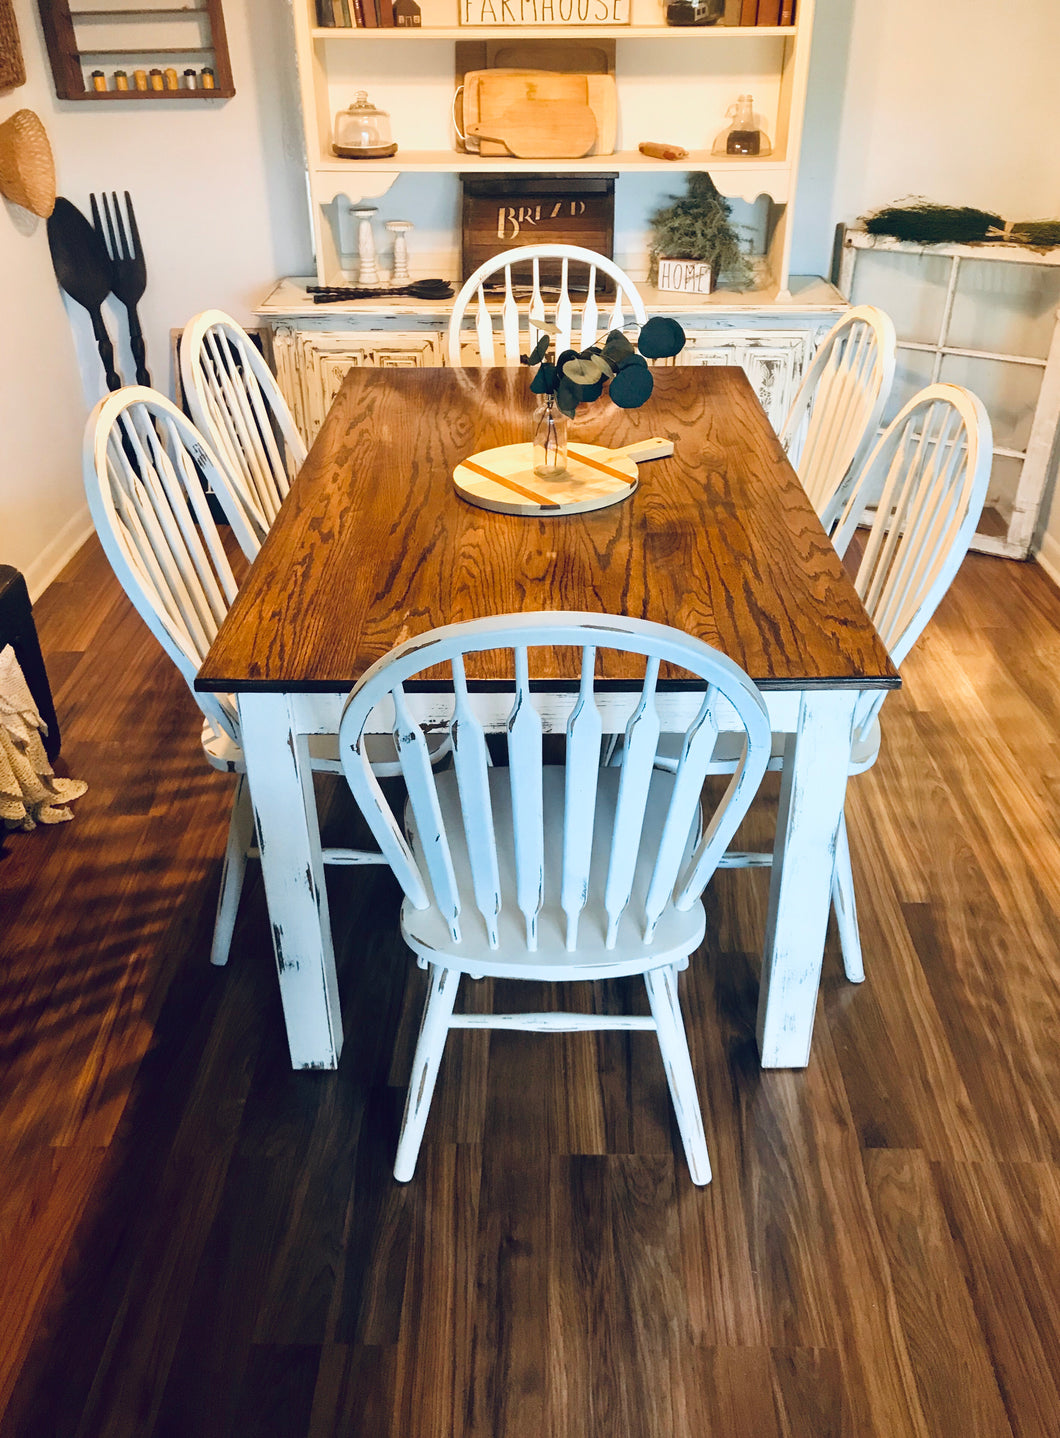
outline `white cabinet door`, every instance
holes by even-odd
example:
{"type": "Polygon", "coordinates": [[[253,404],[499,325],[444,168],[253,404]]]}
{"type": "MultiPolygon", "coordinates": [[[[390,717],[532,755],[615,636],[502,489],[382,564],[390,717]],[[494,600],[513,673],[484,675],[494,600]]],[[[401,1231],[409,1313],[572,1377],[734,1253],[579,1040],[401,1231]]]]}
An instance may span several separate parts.
{"type": "Polygon", "coordinates": [[[676,361],[682,365],[738,365],[742,366],[774,428],[780,431],[805,367],[814,352],[816,333],[813,329],[787,332],[776,331],[760,332],[717,329],[688,332],[686,346],[676,361]]]}
{"type": "Polygon", "coordinates": [[[442,363],[441,336],[435,333],[366,332],[303,330],[277,324],[273,333],[274,360],[279,383],[307,442],[312,443],[349,369],[359,366],[378,367],[436,367],[442,363]]]}

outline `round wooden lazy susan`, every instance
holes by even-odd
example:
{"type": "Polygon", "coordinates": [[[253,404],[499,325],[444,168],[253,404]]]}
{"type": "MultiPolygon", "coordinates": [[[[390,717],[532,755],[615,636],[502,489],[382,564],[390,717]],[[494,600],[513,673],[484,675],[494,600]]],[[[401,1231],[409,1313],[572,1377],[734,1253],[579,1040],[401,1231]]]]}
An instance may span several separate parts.
{"type": "Polygon", "coordinates": [[[458,493],[471,504],[497,512],[529,516],[570,515],[607,507],[629,497],[638,485],[637,462],[627,454],[591,444],[568,445],[568,472],[559,478],[542,478],[533,472],[533,444],[521,443],[482,451],[459,463],[452,476],[458,493]]]}

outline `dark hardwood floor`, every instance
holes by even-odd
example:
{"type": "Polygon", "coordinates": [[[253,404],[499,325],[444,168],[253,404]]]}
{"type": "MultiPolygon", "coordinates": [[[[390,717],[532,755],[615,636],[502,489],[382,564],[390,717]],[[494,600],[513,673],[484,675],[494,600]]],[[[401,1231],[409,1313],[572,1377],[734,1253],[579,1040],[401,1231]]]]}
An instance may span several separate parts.
{"type": "MultiPolygon", "coordinates": [[[[753,1034],[766,876],[729,870],[708,893],[713,931],[686,976],[685,1003],[716,1179],[703,1191],[689,1183],[651,1035],[453,1035],[415,1181],[399,1187],[389,1174],[423,982],[396,936],[397,887],[378,871],[339,874],[331,886],[347,1037],[338,1073],[292,1073],[288,1061],[259,879],[249,881],[228,969],[206,962],[231,788],[202,761],[194,702],[125,600],[92,541],[34,607],[65,737],[60,768],[91,783],[70,824],[7,837],[0,858],[0,1426],[1,1438],[185,1438],[362,1435],[366,1438],[907,1438],[1054,1438],[1060,1431],[1060,720],[1060,595],[1038,567],[971,556],[884,709],[885,748],[876,769],[852,782],[848,808],[869,979],[848,985],[830,938],[811,1063],[805,1073],[759,1071],[753,1034]]],[[[481,985],[472,1002],[507,1001],[481,985]]]]}

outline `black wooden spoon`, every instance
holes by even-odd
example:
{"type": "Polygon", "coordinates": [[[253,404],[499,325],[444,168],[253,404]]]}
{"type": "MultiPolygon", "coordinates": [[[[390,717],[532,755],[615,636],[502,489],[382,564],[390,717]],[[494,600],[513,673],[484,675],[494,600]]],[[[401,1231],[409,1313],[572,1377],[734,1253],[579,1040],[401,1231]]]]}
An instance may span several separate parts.
{"type": "Polygon", "coordinates": [[[103,241],[79,209],[63,197],[59,197],[47,222],[47,234],[55,274],[62,288],[89,312],[98,349],[105,371],[108,388],[113,391],[122,387],[122,380],[114,367],[114,348],[102,318],[102,302],[111,291],[111,264],[103,241]]]}

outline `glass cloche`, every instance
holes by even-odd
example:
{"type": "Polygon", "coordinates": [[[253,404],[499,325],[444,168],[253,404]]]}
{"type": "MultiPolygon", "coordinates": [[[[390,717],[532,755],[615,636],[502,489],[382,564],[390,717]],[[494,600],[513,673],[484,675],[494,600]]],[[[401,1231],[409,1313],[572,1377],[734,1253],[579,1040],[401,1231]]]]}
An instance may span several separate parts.
{"type": "Polygon", "coordinates": [[[398,146],[392,141],[389,115],[372,104],[364,90],[356,92],[354,103],[335,115],[333,147],[336,156],[352,158],[380,158],[395,155],[398,146]]]}

